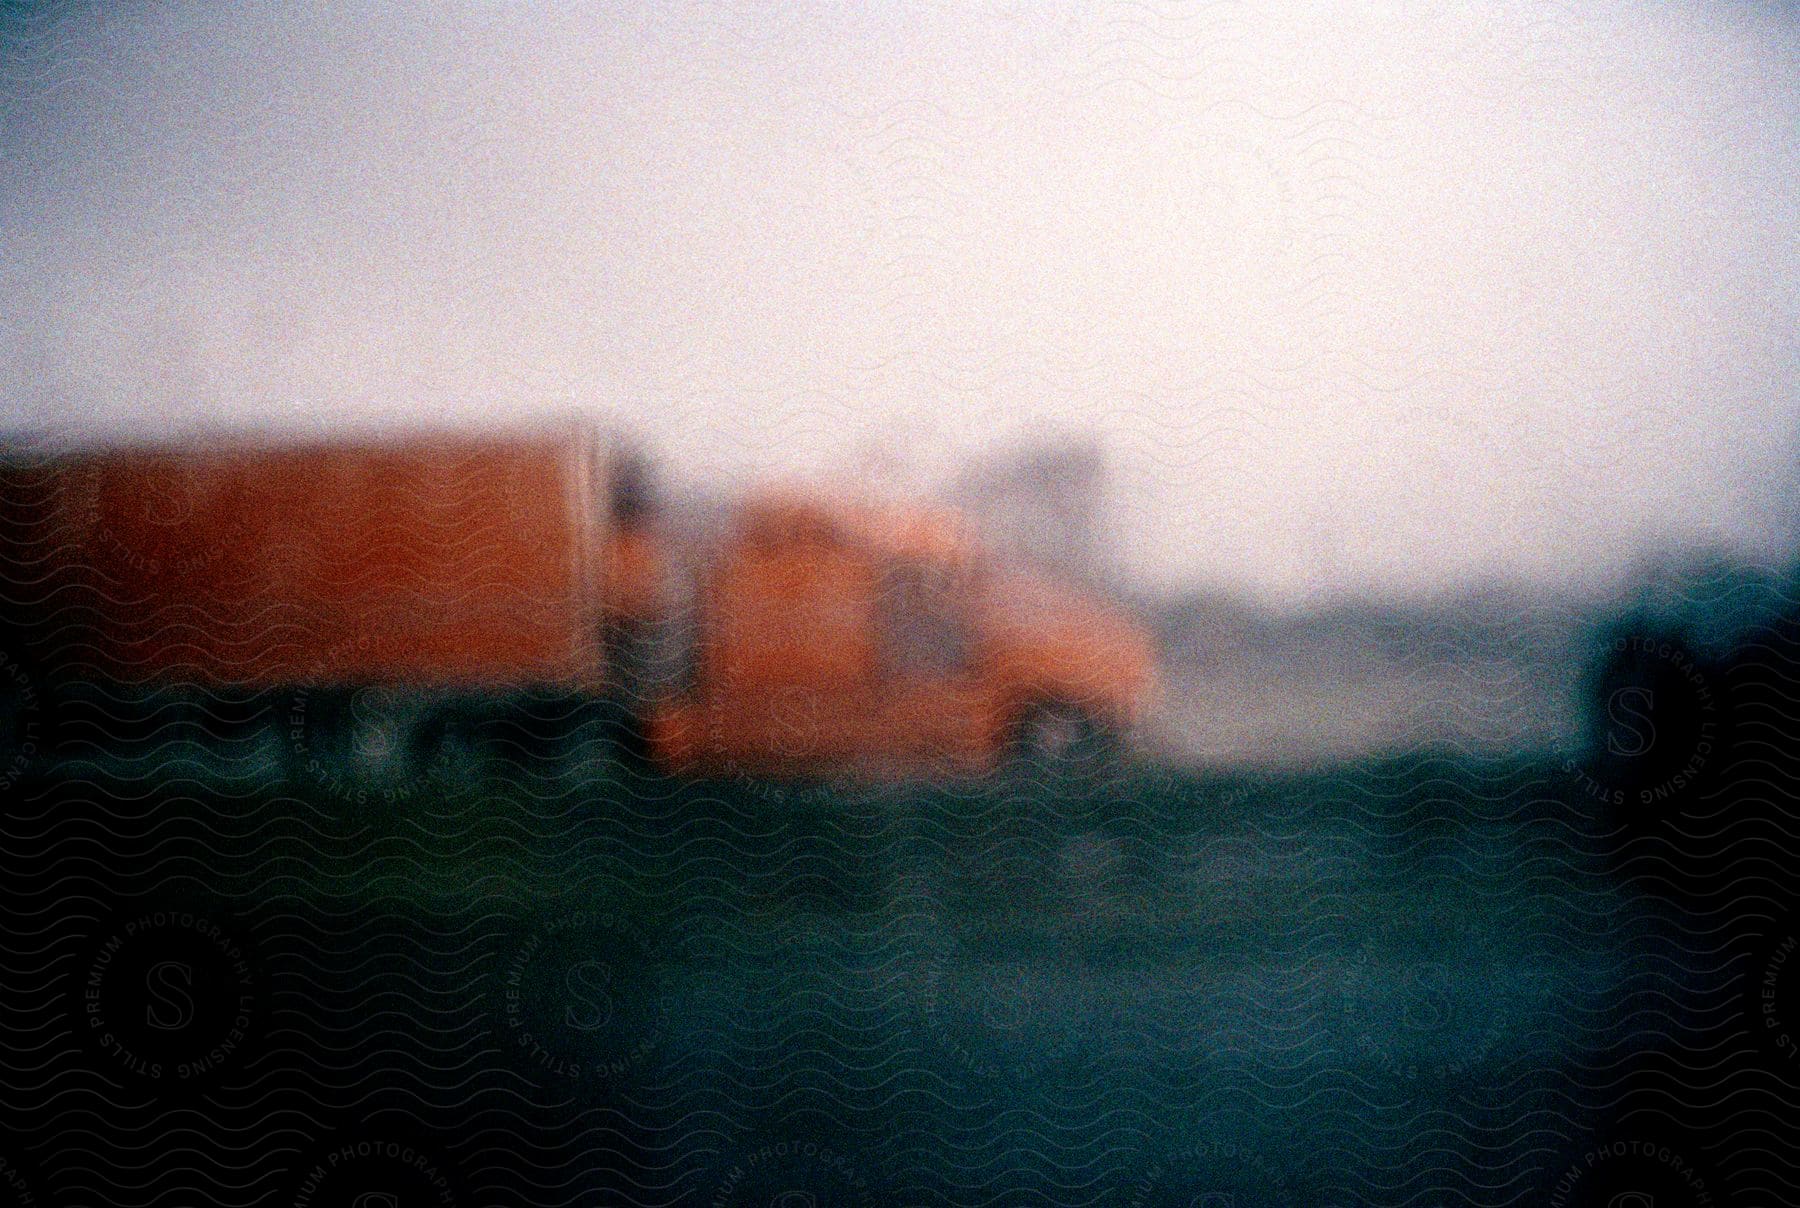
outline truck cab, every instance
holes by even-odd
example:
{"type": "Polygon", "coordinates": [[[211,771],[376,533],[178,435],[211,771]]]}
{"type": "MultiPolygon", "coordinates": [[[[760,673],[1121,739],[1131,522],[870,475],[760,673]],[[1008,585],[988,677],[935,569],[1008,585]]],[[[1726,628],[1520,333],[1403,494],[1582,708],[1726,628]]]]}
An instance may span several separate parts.
{"type": "Polygon", "coordinates": [[[1138,628],[1105,602],[1027,571],[1005,568],[983,549],[954,514],[924,508],[861,504],[790,491],[749,500],[700,567],[689,606],[669,606],[670,618],[687,614],[692,666],[679,684],[650,701],[647,731],[652,758],[669,769],[789,775],[825,770],[893,774],[963,775],[990,770],[1014,749],[1121,736],[1135,724],[1153,676],[1149,643],[1138,628]]]}

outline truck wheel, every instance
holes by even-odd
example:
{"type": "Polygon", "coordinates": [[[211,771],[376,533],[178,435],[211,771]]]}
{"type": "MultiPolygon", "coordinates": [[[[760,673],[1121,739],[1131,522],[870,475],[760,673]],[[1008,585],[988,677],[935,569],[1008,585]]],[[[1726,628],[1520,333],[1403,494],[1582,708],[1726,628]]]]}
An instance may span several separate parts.
{"type": "Polygon", "coordinates": [[[302,720],[294,736],[300,740],[292,749],[293,767],[301,777],[339,788],[388,790],[416,775],[418,739],[422,719],[419,705],[388,689],[367,686],[348,689],[309,691],[302,699],[302,720]]]}
{"type": "Polygon", "coordinates": [[[453,704],[439,707],[426,717],[414,736],[413,764],[419,777],[434,777],[453,783],[459,783],[484,772],[490,743],[486,722],[479,708],[453,704]]]}
{"type": "Polygon", "coordinates": [[[1026,710],[1014,731],[1014,763],[1023,771],[1036,777],[1060,779],[1091,777],[1104,773],[1118,754],[1116,735],[1090,711],[1070,702],[1051,701],[1034,705],[1026,710]]]}
{"type": "Polygon", "coordinates": [[[387,695],[376,689],[356,689],[351,695],[345,720],[345,755],[352,773],[365,781],[381,784],[398,779],[411,770],[411,744],[410,721],[387,695]]]}

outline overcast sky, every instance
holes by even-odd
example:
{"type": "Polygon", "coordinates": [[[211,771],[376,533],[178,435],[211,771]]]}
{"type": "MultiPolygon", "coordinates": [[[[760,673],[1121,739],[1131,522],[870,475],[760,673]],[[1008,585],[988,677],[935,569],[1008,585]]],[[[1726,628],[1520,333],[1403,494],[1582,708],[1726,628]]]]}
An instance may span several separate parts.
{"type": "Polygon", "coordinates": [[[1764,553],[1792,534],[1800,343],[1800,19],[1769,5],[1130,3],[747,6],[328,6],[304,16],[270,6],[76,5],[5,17],[0,111],[0,423],[159,433],[208,422],[293,427],[496,418],[575,409],[615,418],[683,473],[726,482],[887,462],[926,482],[976,453],[1047,430],[1096,436],[1112,458],[1121,558],[1144,582],[1221,584],[1298,599],[1350,592],[1428,592],[1478,579],[1593,580],[1657,543],[1712,540],[1764,553]]]}

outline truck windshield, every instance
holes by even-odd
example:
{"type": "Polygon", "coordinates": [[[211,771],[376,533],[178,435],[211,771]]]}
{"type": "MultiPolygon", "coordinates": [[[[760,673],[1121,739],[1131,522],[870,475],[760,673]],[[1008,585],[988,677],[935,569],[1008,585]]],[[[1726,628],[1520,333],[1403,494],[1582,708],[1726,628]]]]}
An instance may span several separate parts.
{"type": "Polygon", "coordinates": [[[884,669],[889,675],[908,676],[953,674],[968,669],[971,643],[968,596],[962,576],[947,567],[916,558],[895,558],[884,565],[877,608],[884,669]]]}

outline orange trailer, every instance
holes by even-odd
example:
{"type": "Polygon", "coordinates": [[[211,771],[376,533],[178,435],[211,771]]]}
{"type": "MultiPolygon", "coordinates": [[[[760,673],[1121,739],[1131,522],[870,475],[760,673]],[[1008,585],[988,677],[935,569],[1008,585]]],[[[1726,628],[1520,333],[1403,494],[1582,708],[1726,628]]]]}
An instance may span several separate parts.
{"type": "Polygon", "coordinates": [[[67,593],[60,601],[64,660],[126,682],[162,679],[221,686],[402,683],[418,687],[492,688],[536,684],[593,690],[604,682],[599,623],[603,590],[599,554],[606,469],[594,434],[572,427],[490,435],[422,434],[397,438],[288,445],[237,437],[180,446],[129,446],[15,462],[7,491],[14,504],[12,563],[27,555],[67,593]]]}

